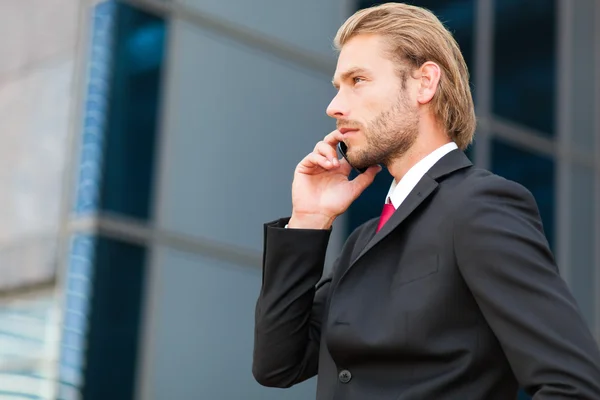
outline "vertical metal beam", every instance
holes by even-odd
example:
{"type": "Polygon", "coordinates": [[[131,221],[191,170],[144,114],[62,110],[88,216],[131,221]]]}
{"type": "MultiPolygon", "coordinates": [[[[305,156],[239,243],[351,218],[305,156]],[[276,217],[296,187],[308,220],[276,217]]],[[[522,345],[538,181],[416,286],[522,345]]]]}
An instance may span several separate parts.
{"type": "Polygon", "coordinates": [[[568,157],[570,146],[569,132],[572,125],[571,88],[571,80],[573,76],[572,53],[571,46],[573,42],[573,0],[556,0],[557,30],[557,69],[556,122],[557,142],[558,154],[555,181],[555,195],[556,201],[555,206],[556,258],[563,278],[570,287],[571,283],[570,243],[571,227],[569,216],[570,212],[570,184],[571,169],[568,157]]]}
{"type": "Polygon", "coordinates": [[[474,37],[475,43],[475,84],[476,112],[479,123],[477,129],[475,151],[475,163],[478,167],[490,169],[490,141],[492,133],[490,125],[492,104],[493,63],[494,57],[493,46],[494,24],[494,7],[493,0],[477,0],[477,5],[474,37]]]}
{"type": "Polygon", "coordinates": [[[594,266],[595,286],[595,331],[597,340],[600,344],[600,111],[600,79],[600,2],[596,1],[594,4],[594,47],[594,56],[595,85],[594,100],[596,113],[595,114],[595,167],[594,171],[595,193],[595,223],[594,236],[595,262],[594,266]]]}

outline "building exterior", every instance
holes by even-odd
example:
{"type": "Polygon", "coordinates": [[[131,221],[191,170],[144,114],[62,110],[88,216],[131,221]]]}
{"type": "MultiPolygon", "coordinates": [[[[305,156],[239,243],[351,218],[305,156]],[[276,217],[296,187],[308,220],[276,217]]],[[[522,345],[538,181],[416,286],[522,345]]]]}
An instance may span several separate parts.
{"type": "Polygon", "coordinates": [[[69,131],[74,127],[73,109],[76,89],[75,72],[79,57],[78,46],[82,45],[78,39],[79,24],[83,3],[70,0],[33,0],[28,2],[6,1],[0,3],[0,149],[0,399],[50,399],[54,390],[59,355],[60,291],[56,274],[62,246],[63,204],[64,178],[71,151],[68,144],[69,131]]]}
{"type": "MultiPolygon", "coordinates": [[[[57,399],[304,399],[314,397],[315,379],[284,391],[260,387],[251,375],[254,306],[261,282],[262,223],[290,214],[290,184],[295,165],[335,124],[324,113],[335,92],[330,83],[336,60],[330,43],[337,29],[355,10],[375,3],[363,0],[248,1],[180,0],[36,0],[34,10],[20,2],[0,6],[0,28],[19,40],[0,42],[0,164],[0,200],[9,207],[0,207],[0,397],[57,399]]],[[[593,0],[413,0],[437,13],[455,34],[470,67],[479,124],[474,145],[467,152],[475,164],[526,185],[537,199],[549,243],[591,329],[600,340],[600,112],[600,5],[593,0]]],[[[392,177],[383,172],[335,226],[328,254],[328,268],[349,233],[364,220],[378,215],[392,177]]]]}

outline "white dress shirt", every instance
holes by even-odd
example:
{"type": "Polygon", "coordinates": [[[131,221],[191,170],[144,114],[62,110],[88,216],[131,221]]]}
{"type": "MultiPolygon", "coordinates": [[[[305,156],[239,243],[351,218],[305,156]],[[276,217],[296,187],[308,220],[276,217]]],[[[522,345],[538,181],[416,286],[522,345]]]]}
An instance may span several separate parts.
{"type": "Polygon", "coordinates": [[[440,147],[425,157],[412,167],[399,182],[393,181],[385,199],[386,203],[391,201],[391,202],[395,209],[398,209],[399,207],[421,179],[440,159],[451,151],[458,148],[454,142],[450,142],[440,147]]]}

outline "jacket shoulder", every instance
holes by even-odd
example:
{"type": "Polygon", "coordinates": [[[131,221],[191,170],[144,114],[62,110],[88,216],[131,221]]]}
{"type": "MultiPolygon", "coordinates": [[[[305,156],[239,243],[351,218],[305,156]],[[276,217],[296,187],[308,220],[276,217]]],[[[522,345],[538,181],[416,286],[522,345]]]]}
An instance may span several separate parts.
{"type": "Polygon", "coordinates": [[[462,175],[454,188],[461,194],[462,199],[467,200],[472,200],[481,196],[488,195],[503,197],[506,196],[532,199],[533,195],[525,186],[515,181],[503,177],[485,169],[472,167],[465,171],[462,175]]]}

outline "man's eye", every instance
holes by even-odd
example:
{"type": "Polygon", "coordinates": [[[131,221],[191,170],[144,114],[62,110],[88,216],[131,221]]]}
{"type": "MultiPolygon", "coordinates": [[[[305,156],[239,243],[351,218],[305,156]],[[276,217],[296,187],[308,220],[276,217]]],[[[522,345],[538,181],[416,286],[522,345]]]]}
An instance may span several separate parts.
{"type": "Polygon", "coordinates": [[[353,81],[355,84],[360,82],[364,80],[363,78],[359,77],[355,77],[354,76],[353,81]]]}

